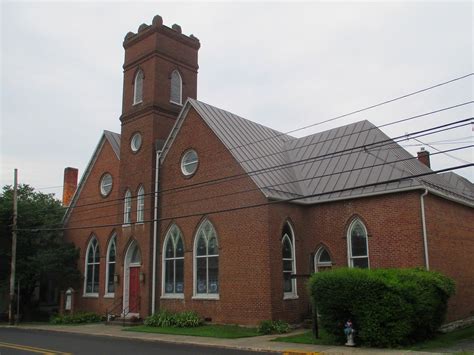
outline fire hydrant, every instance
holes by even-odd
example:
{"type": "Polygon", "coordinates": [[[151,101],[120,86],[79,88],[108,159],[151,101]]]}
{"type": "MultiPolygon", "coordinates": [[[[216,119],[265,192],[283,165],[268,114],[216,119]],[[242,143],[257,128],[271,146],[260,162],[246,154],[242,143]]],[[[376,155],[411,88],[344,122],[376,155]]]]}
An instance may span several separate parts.
{"type": "Polygon", "coordinates": [[[351,320],[350,319],[345,323],[344,328],[344,332],[347,338],[347,342],[344,344],[347,346],[355,346],[354,339],[355,330],[353,329],[353,325],[351,320]]]}

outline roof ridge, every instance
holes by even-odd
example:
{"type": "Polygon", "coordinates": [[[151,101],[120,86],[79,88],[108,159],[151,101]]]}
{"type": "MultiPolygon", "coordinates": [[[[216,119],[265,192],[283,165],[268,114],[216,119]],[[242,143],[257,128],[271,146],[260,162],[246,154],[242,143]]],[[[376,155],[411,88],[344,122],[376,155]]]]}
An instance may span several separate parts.
{"type": "Polygon", "coordinates": [[[258,126],[276,133],[277,136],[282,136],[291,139],[298,139],[298,138],[272,128],[254,121],[245,118],[232,112],[225,109],[220,108],[202,101],[196,99],[188,98],[190,102],[194,107],[194,102],[196,103],[205,105],[213,108],[222,112],[224,112],[232,116],[254,125],[258,126]]]}

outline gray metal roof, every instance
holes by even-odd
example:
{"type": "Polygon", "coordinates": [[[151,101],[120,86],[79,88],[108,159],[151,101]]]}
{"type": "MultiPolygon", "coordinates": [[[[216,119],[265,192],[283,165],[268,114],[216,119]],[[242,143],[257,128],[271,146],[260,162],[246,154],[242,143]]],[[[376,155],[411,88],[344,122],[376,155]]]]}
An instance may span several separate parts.
{"type": "Polygon", "coordinates": [[[294,138],[264,126],[245,119],[234,114],[199,101],[190,99],[190,103],[240,164],[267,197],[275,195],[279,197],[302,196],[303,192],[299,189],[299,185],[294,183],[296,177],[294,169],[290,167],[278,168],[287,162],[287,156],[284,151],[284,144],[294,138]],[[264,169],[262,173],[257,172],[264,169]]]}
{"type": "Polygon", "coordinates": [[[397,182],[383,183],[386,181],[431,172],[431,170],[383,133],[380,129],[368,121],[362,121],[300,138],[295,138],[248,120],[226,111],[196,100],[188,99],[165,146],[165,152],[172,143],[191,105],[222,142],[267,198],[280,199],[304,197],[294,202],[309,204],[394,192],[408,189],[429,188],[445,196],[461,200],[472,205],[474,201],[473,186],[468,180],[450,175],[430,175],[419,178],[410,178],[397,182]],[[374,186],[360,187],[368,184],[375,184],[374,186]]]}
{"type": "Polygon", "coordinates": [[[104,130],[104,134],[107,139],[111,145],[112,148],[118,159],[120,159],[120,141],[121,135],[117,133],[106,130],[104,130]]]}

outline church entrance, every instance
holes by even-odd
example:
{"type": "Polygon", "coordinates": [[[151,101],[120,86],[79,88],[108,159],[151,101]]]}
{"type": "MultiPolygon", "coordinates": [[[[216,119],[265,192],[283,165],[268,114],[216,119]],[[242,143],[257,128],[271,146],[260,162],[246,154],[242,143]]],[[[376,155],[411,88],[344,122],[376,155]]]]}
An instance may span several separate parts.
{"type": "Polygon", "coordinates": [[[139,317],[140,309],[140,281],[141,259],[140,251],[137,242],[133,241],[128,248],[125,256],[124,269],[125,274],[124,281],[123,316],[128,317],[128,318],[134,316],[139,317]]]}

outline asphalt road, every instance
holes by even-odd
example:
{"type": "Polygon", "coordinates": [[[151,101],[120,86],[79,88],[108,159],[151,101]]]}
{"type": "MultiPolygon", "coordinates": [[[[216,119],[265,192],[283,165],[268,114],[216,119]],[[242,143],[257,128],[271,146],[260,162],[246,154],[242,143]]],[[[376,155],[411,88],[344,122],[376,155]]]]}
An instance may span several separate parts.
{"type": "Polygon", "coordinates": [[[106,337],[42,331],[28,330],[8,328],[2,328],[0,331],[0,355],[27,355],[38,354],[51,355],[84,354],[93,355],[122,354],[145,355],[149,354],[158,355],[186,355],[206,355],[221,354],[230,355],[263,354],[258,352],[244,351],[229,349],[197,346],[184,344],[182,345],[160,342],[154,342],[106,337]]]}

